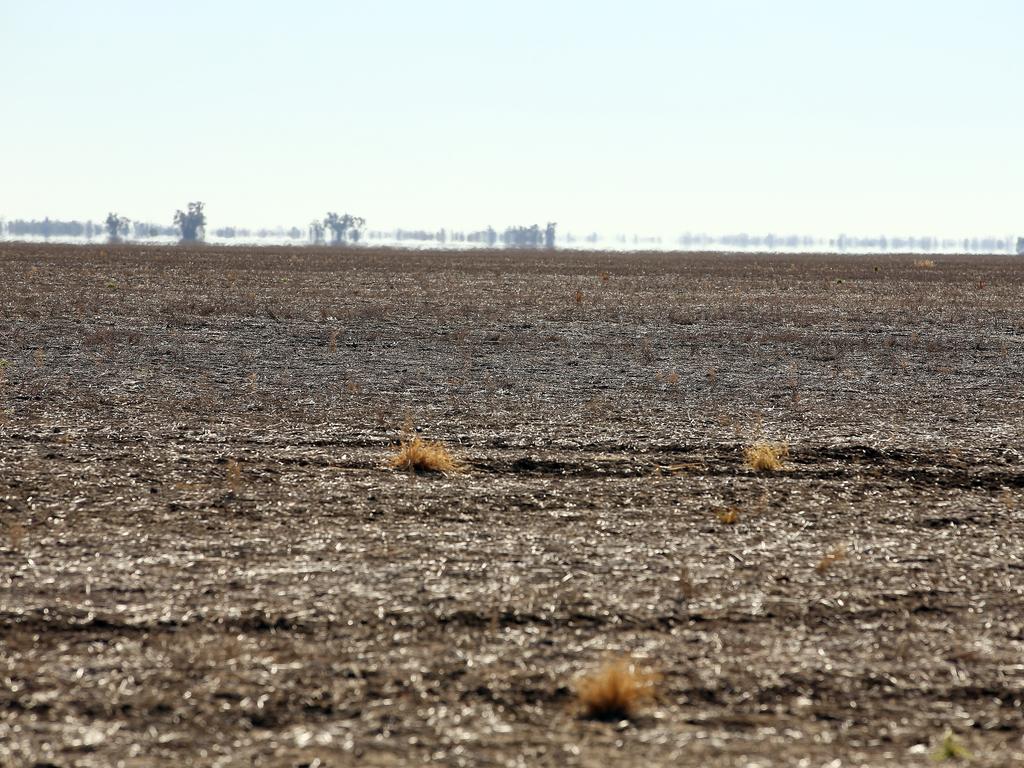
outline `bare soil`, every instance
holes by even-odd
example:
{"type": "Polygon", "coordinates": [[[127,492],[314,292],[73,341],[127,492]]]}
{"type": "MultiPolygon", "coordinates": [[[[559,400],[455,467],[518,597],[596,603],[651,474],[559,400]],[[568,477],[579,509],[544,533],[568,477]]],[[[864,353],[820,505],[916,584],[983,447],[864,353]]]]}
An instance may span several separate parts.
{"type": "Polygon", "coordinates": [[[882,256],[561,253],[43,246],[0,244],[0,747],[0,765],[27,766],[925,766],[948,731],[980,767],[1024,764],[1024,310],[1024,259],[882,256]],[[579,676],[625,654],[660,676],[655,697],[629,721],[597,722],[582,718],[573,693],[579,676]],[[464,467],[459,473],[414,475],[386,468],[404,428],[445,444],[464,467]],[[744,465],[744,449],[759,440],[789,444],[782,471],[758,472],[744,465]]]}

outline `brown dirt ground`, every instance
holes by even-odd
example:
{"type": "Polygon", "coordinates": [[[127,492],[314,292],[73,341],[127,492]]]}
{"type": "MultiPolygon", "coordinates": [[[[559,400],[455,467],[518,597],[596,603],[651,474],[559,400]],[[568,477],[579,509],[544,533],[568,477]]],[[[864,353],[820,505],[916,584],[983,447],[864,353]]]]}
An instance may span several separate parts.
{"type": "Polygon", "coordinates": [[[925,766],[947,730],[974,755],[970,765],[1001,767],[1024,763],[1024,400],[1024,259],[934,256],[934,266],[913,264],[916,257],[668,254],[418,253],[379,250],[78,247],[0,244],[0,652],[0,766],[377,766],[426,764],[480,766],[925,766]],[[628,722],[581,719],[572,693],[578,676],[623,653],[660,674],[656,698],[628,722]],[[448,476],[409,475],[384,468],[405,423],[448,445],[466,469],[448,476]],[[759,439],[789,443],[784,471],[760,474],[744,466],[742,449],[759,439]]]}

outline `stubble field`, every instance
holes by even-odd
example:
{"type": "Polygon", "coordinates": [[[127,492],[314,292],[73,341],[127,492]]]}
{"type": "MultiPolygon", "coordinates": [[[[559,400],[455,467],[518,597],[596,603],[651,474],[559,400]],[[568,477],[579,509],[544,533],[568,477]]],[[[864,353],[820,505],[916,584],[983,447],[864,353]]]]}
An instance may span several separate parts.
{"type": "Polygon", "coordinates": [[[129,766],[925,766],[941,755],[995,768],[1024,762],[1024,310],[1024,260],[998,257],[557,253],[47,246],[0,243],[0,766],[129,766]],[[588,720],[577,699],[581,676],[623,657],[659,678],[629,719],[588,720]],[[400,438],[411,434],[443,442],[463,465],[457,473],[416,475],[386,468],[400,438]],[[745,463],[743,450],[761,441],[789,446],[781,471],[757,471],[745,463]]]}

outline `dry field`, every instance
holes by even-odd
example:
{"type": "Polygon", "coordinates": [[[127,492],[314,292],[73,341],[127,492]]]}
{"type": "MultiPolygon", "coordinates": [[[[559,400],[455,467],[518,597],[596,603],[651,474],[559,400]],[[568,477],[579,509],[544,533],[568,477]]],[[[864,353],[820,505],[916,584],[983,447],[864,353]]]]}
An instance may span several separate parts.
{"type": "Polygon", "coordinates": [[[990,257],[673,255],[400,252],[375,250],[0,246],[0,766],[808,766],[1010,766],[1024,763],[1024,260],[990,257]],[[439,473],[405,471],[423,456],[453,460],[455,470],[439,473]],[[608,707],[609,686],[631,700],[608,707]]]}

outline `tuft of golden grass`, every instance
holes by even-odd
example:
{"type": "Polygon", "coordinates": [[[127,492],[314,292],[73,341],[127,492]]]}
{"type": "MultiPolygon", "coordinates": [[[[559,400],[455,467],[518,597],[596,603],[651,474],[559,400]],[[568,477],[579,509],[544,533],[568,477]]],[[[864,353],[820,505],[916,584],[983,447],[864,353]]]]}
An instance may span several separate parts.
{"type": "Polygon", "coordinates": [[[936,264],[934,260],[930,259],[918,259],[913,262],[913,266],[917,268],[925,268],[927,269],[934,268],[936,264]]]}
{"type": "Polygon", "coordinates": [[[614,721],[629,719],[635,716],[639,706],[653,698],[657,675],[639,670],[632,659],[623,658],[605,664],[595,672],[580,678],[576,686],[576,696],[584,717],[597,720],[614,721]]]}
{"type": "Polygon", "coordinates": [[[776,443],[758,442],[744,449],[744,459],[747,465],[756,471],[780,471],[783,467],[783,461],[788,455],[788,445],[784,443],[776,443]]]}
{"type": "Polygon", "coordinates": [[[444,445],[437,441],[428,441],[416,436],[402,440],[395,455],[388,462],[389,467],[405,471],[418,472],[453,472],[458,471],[459,465],[444,445]]]}

